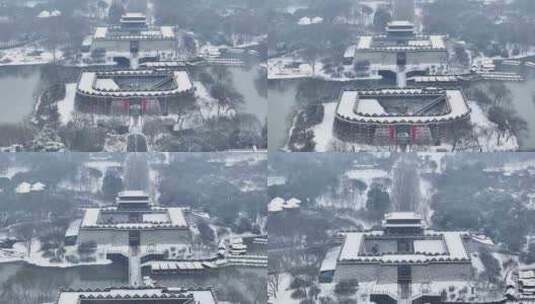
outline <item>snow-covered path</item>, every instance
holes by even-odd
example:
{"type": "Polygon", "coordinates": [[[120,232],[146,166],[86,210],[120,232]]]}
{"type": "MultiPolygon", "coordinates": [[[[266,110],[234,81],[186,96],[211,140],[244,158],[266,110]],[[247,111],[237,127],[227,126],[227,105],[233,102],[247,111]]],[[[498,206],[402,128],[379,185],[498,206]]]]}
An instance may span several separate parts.
{"type": "Polygon", "coordinates": [[[67,83],[66,86],[66,91],[64,99],[57,102],[57,106],[60,116],[61,124],[66,125],[72,118],[72,114],[74,110],[74,105],[77,83],[67,83]]]}

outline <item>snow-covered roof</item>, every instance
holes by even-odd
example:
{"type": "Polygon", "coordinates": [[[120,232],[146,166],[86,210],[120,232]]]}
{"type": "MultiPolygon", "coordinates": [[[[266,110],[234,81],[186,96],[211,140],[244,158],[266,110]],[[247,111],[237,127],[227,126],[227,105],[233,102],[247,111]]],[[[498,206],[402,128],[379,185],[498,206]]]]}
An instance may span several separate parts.
{"type": "Polygon", "coordinates": [[[390,213],[386,213],[384,217],[386,221],[387,220],[420,220],[422,219],[420,215],[419,215],[415,212],[388,212],[390,213]]]}
{"type": "MultiPolygon", "coordinates": [[[[217,302],[212,291],[208,289],[201,289],[195,290],[191,289],[169,288],[106,288],[104,289],[97,289],[93,290],[89,289],[85,290],[65,290],[61,292],[58,298],[57,304],[76,304],[80,303],[80,299],[84,298],[89,299],[104,298],[110,301],[117,301],[117,303],[123,303],[125,299],[134,298],[145,298],[151,302],[158,298],[170,299],[174,298],[179,299],[184,299],[193,298],[194,303],[199,304],[216,304],[217,302]]],[[[142,300],[138,300],[139,304],[143,304],[142,300]]]]}
{"type": "Polygon", "coordinates": [[[124,71],[104,72],[82,72],[77,87],[77,92],[84,95],[114,97],[123,98],[136,97],[152,97],[176,95],[190,91],[195,89],[186,71],[171,71],[137,70],[122,70],[124,71]],[[165,90],[161,89],[147,90],[122,90],[112,78],[118,76],[147,77],[163,76],[171,76],[175,84],[174,88],[165,90]]]}
{"type": "Polygon", "coordinates": [[[363,114],[370,115],[386,115],[387,113],[383,107],[381,105],[377,99],[362,99],[356,104],[357,108],[356,111],[363,114]]]}
{"type": "Polygon", "coordinates": [[[99,221],[99,217],[103,211],[107,216],[113,216],[113,213],[120,212],[118,213],[124,212],[115,207],[108,207],[106,208],[92,208],[86,209],[82,220],[81,229],[117,229],[121,230],[138,229],[186,229],[189,227],[185,216],[183,208],[165,208],[153,207],[149,210],[141,211],[137,211],[141,214],[142,222],[135,223],[127,222],[101,223],[99,221]]]}
{"type": "Polygon", "coordinates": [[[125,13],[122,17],[123,18],[146,18],[146,17],[143,13],[135,12],[129,12],[125,13]]]}
{"type": "Polygon", "coordinates": [[[292,198],[288,200],[285,205],[283,205],[284,208],[289,209],[299,208],[301,204],[301,200],[300,200],[296,198],[292,198]]]}
{"type": "Polygon", "coordinates": [[[399,26],[405,27],[410,26],[414,26],[414,24],[409,21],[399,20],[395,20],[388,23],[387,26],[392,27],[401,27],[399,26]]]}
{"type": "Polygon", "coordinates": [[[100,216],[100,209],[96,208],[88,208],[90,209],[86,209],[84,215],[81,226],[84,227],[93,226],[97,225],[99,214],[100,216]]]}
{"type": "Polygon", "coordinates": [[[303,17],[298,21],[298,25],[307,25],[321,23],[323,22],[323,18],[319,17],[320,16],[310,17],[305,17],[307,16],[303,17]]]}
{"type": "Polygon", "coordinates": [[[413,244],[414,246],[414,251],[417,252],[427,252],[431,254],[443,255],[447,253],[444,242],[443,240],[425,239],[423,240],[415,240],[413,244]]]}
{"type": "Polygon", "coordinates": [[[152,26],[148,25],[143,27],[138,30],[134,31],[130,29],[126,30],[123,27],[127,24],[147,23],[143,16],[136,17],[134,16],[129,17],[123,16],[121,20],[122,25],[118,26],[96,27],[94,36],[93,37],[98,40],[109,40],[113,41],[124,40],[176,40],[175,30],[175,26],[152,26]]]}
{"type": "Polygon", "coordinates": [[[57,17],[61,16],[61,12],[57,10],[50,12],[46,10],[42,11],[37,15],[37,18],[44,18],[57,17]]]}
{"type": "Polygon", "coordinates": [[[353,232],[342,233],[346,236],[344,242],[338,261],[340,262],[381,264],[384,263],[403,263],[414,264],[429,263],[452,262],[470,262],[470,257],[464,245],[463,238],[468,235],[466,232],[440,232],[428,230],[421,236],[414,236],[414,253],[387,253],[371,255],[363,253],[362,248],[364,241],[368,238],[380,237],[383,240],[388,239],[388,235],[383,234],[383,231],[353,232]]]}
{"type": "Polygon", "coordinates": [[[337,119],[360,123],[395,124],[412,123],[425,123],[442,122],[466,118],[471,112],[463,94],[460,90],[421,89],[417,88],[403,89],[384,89],[353,91],[354,90],[347,90],[342,93],[336,110],[337,119]],[[369,99],[377,99],[383,96],[396,96],[401,100],[404,98],[409,98],[420,95],[424,96],[427,95],[444,95],[448,106],[448,113],[441,115],[431,115],[427,116],[409,115],[405,116],[391,115],[385,115],[378,107],[373,107],[374,103],[369,99]],[[366,104],[362,107],[358,104],[362,102],[366,104]],[[365,110],[365,112],[359,112],[360,109],[365,110]]]}
{"type": "Polygon", "coordinates": [[[346,233],[344,243],[341,250],[339,258],[340,261],[349,260],[356,258],[358,258],[363,238],[365,234],[363,233],[358,232],[354,233],[346,233]]]}
{"type": "Polygon", "coordinates": [[[371,36],[363,36],[358,39],[357,50],[368,49],[369,49],[373,40],[373,37],[371,36]]]}
{"type": "Polygon", "coordinates": [[[74,220],[76,221],[71,222],[65,234],[66,237],[74,236],[78,236],[81,223],[82,223],[82,220],[80,219],[74,220]]]}
{"type": "Polygon", "coordinates": [[[207,267],[206,263],[202,261],[154,261],[149,263],[146,265],[150,266],[152,271],[183,271],[200,270],[211,267],[207,267]]]}
{"type": "Polygon", "coordinates": [[[147,197],[148,195],[145,191],[139,190],[126,190],[118,193],[118,197],[147,197]]]}
{"type": "Polygon", "coordinates": [[[15,192],[20,194],[32,192],[37,192],[45,190],[46,187],[47,186],[42,183],[38,182],[33,184],[31,184],[27,182],[22,182],[15,188],[15,192]]]}
{"type": "MultiPolygon", "coordinates": [[[[431,35],[427,36],[423,35],[415,35],[409,39],[404,44],[400,44],[389,42],[389,36],[385,35],[368,36],[360,36],[356,45],[358,57],[358,51],[388,52],[407,51],[447,51],[446,44],[444,36],[438,35],[431,35]]],[[[395,31],[394,29],[389,31],[395,31]]]]}
{"type": "Polygon", "coordinates": [[[150,213],[148,214],[142,214],[142,218],[143,222],[160,223],[170,222],[170,220],[168,214],[162,213],[150,213]]]}
{"type": "Polygon", "coordinates": [[[191,81],[187,72],[183,71],[176,71],[175,73],[174,71],[175,78],[176,84],[177,82],[179,92],[182,92],[187,91],[193,88],[192,82],[191,81]]]}
{"type": "Polygon", "coordinates": [[[279,212],[283,210],[283,207],[282,207],[285,202],[285,201],[283,198],[277,197],[273,199],[272,200],[268,205],[268,212],[279,212]]]}
{"type": "Polygon", "coordinates": [[[446,47],[443,36],[435,35],[430,35],[429,38],[434,49],[445,49],[446,47]]]}
{"type": "Polygon", "coordinates": [[[31,191],[41,191],[45,190],[46,187],[47,186],[42,183],[38,182],[34,184],[33,184],[31,188],[31,191]]]}
{"type": "Polygon", "coordinates": [[[17,186],[15,190],[16,193],[29,193],[31,190],[31,184],[30,184],[26,182],[23,182],[17,186]]]}
{"type": "Polygon", "coordinates": [[[301,202],[302,201],[296,198],[292,198],[288,200],[284,200],[283,198],[277,197],[276,196],[268,205],[268,212],[274,213],[284,211],[282,210],[289,209],[295,209],[300,208],[301,202]]]}
{"type": "Polygon", "coordinates": [[[331,248],[328,250],[324,259],[322,262],[320,269],[320,272],[329,271],[334,271],[336,268],[337,260],[340,253],[341,248],[342,247],[338,246],[337,247],[331,248]]]}
{"type": "Polygon", "coordinates": [[[97,27],[95,31],[94,39],[102,39],[106,37],[107,36],[108,28],[106,27],[97,27]]]}
{"type": "Polygon", "coordinates": [[[166,38],[174,38],[175,36],[174,27],[170,26],[162,26],[160,29],[160,31],[163,37],[166,38]]]}
{"type": "Polygon", "coordinates": [[[187,227],[188,225],[182,208],[168,208],[168,211],[169,215],[172,225],[183,227],[187,227]]]}
{"type": "Polygon", "coordinates": [[[105,78],[101,79],[97,79],[94,86],[96,88],[94,89],[103,90],[119,90],[120,88],[114,80],[109,78],[105,78]]]}
{"type": "Polygon", "coordinates": [[[356,45],[351,45],[345,50],[344,54],[344,58],[353,58],[355,56],[355,52],[357,47],[356,45]]]}
{"type": "Polygon", "coordinates": [[[417,83],[426,82],[455,82],[459,80],[458,76],[448,75],[449,76],[443,75],[445,76],[416,76],[408,78],[408,80],[411,80],[417,83]]]}

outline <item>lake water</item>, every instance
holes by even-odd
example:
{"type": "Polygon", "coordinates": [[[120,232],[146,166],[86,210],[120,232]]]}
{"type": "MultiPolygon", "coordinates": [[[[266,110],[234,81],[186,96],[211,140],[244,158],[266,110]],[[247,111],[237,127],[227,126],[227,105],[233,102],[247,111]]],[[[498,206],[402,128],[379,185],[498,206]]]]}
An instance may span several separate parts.
{"type": "Polygon", "coordinates": [[[292,119],[291,115],[295,107],[297,90],[297,82],[289,80],[291,81],[270,83],[268,94],[269,109],[268,110],[268,146],[271,151],[275,151],[284,147],[288,140],[288,134],[292,119]]]}
{"type": "Polygon", "coordinates": [[[21,121],[26,117],[31,114],[34,107],[36,98],[35,99],[40,80],[40,71],[39,67],[0,67],[0,106],[2,107],[2,111],[0,111],[0,123],[16,123],[21,121]]]}
{"type": "Polygon", "coordinates": [[[526,82],[520,83],[507,83],[507,87],[511,90],[513,97],[513,106],[521,117],[527,121],[528,125],[528,132],[525,137],[520,139],[521,150],[535,150],[535,78],[529,78],[526,82]]]}
{"type": "Polygon", "coordinates": [[[253,114],[263,123],[265,122],[267,113],[267,99],[260,94],[255,83],[259,77],[259,73],[258,69],[254,68],[248,70],[241,68],[229,68],[232,76],[234,85],[239,93],[241,93],[244,97],[245,102],[242,109],[247,113],[253,114]]]}

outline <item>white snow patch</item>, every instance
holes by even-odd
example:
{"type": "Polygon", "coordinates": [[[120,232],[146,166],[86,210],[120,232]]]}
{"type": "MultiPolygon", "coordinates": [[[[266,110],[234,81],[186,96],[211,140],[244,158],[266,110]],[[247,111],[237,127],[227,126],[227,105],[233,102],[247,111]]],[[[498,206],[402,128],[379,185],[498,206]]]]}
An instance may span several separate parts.
{"type": "Polygon", "coordinates": [[[76,89],[77,83],[70,83],[66,85],[66,89],[65,98],[62,100],[57,102],[58,110],[62,124],[66,125],[72,118],[72,114],[74,110],[74,104],[76,93],[76,89]]]}

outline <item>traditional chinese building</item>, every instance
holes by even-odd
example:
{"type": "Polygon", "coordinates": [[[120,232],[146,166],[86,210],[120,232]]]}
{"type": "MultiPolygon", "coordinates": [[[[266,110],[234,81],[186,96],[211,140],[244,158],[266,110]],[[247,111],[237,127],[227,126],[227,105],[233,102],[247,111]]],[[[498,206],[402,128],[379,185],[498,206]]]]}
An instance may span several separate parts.
{"type": "Polygon", "coordinates": [[[176,56],[178,47],[178,40],[173,26],[153,26],[148,23],[145,15],[141,13],[130,13],[123,15],[118,25],[111,25],[104,27],[97,27],[91,41],[91,51],[97,51],[101,50],[105,51],[105,55],[108,59],[121,58],[125,58],[129,60],[133,58],[139,58],[142,63],[144,58],[148,59],[157,58],[172,58],[176,56]]]}
{"type": "Polygon", "coordinates": [[[470,251],[470,235],[465,232],[450,232],[430,230],[426,228],[421,217],[412,212],[396,212],[386,214],[380,230],[357,232],[345,232],[341,234],[342,242],[341,246],[330,251],[322,265],[320,278],[324,281],[334,280],[336,282],[352,280],[358,281],[360,285],[368,284],[369,294],[386,295],[393,299],[412,299],[423,296],[439,296],[441,291],[454,282],[464,282],[468,285],[473,275],[470,251]]]}
{"type": "Polygon", "coordinates": [[[161,69],[145,69],[141,70],[127,70],[92,72],[87,71],[81,73],[77,86],[75,106],[77,111],[89,113],[108,114],[133,114],[132,111],[141,114],[168,114],[183,101],[194,98],[195,89],[186,71],[180,71],[161,69]]]}
{"type": "Polygon", "coordinates": [[[420,88],[413,88],[409,89],[379,89],[357,90],[344,90],[340,95],[336,112],[334,126],[334,132],[336,137],[344,141],[378,145],[405,144],[432,144],[452,137],[456,129],[469,121],[471,111],[467,104],[466,98],[461,91],[456,89],[420,88]]]}
{"type": "MultiPolygon", "coordinates": [[[[118,195],[115,206],[86,209],[78,230],[77,244],[93,242],[100,246],[123,248],[131,246],[145,246],[152,247],[182,244],[187,247],[191,242],[191,233],[185,215],[185,211],[181,208],[165,208],[154,206],[147,194],[141,191],[125,191],[118,195]]],[[[74,233],[70,231],[71,240],[74,233]]]]}
{"type": "Polygon", "coordinates": [[[393,72],[401,71],[405,73],[409,73],[420,72],[435,69],[437,70],[448,67],[449,58],[446,41],[445,37],[440,35],[428,35],[418,34],[413,23],[406,21],[393,21],[387,25],[385,34],[369,36],[362,36],[357,39],[356,44],[349,47],[344,55],[346,64],[359,63],[369,65],[370,72],[374,73],[386,71],[393,72]]]}

